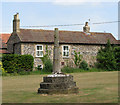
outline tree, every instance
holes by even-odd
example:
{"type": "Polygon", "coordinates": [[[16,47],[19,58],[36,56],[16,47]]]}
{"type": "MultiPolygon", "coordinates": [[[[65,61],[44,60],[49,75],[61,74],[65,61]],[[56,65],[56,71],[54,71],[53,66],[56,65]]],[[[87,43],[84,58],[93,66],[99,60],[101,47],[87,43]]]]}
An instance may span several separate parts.
{"type": "Polygon", "coordinates": [[[115,48],[114,46],[114,53],[117,65],[116,64],[116,69],[119,70],[120,70],[120,46],[116,46],[115,48]]]}
{"type": "Polygon", "coordinates": [[[100,47],[102,48],[98,51],[97,58],[97,67],[103,69],[111,70],[115,70],[116,68],[116,61],[113,48],[112,47],[109,40],[108,41],[105,47],[105,48],[100,47]]]}

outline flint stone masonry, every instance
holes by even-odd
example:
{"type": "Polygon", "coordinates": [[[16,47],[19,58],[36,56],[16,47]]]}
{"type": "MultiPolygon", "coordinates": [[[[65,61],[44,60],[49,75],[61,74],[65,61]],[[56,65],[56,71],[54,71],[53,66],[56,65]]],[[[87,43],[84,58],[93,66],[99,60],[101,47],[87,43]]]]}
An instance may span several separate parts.
{"type": "Polygon", "coordinates": [[[27,54],[29,54],[33,56],[34,58],[35,56],[35,44],[29,43],[22,43],[21,47],[22,49],[21,53],[22,55],[27,54]]]}
{"type": "Polygon", "coordinates": [[[43,93],[46,94],[63,94],[74,93],[78,93],[78,88],[76,86],[76,82],[73,81],[73,76],[71,75],[63,75],[65,76],[52,77],[48,77],[50,76],[43,77],[43,81],[44,82],[40,83],[40,88],[38,89],[38,93],[43,94],[43,93]]]}
{"type": "MultiPolygon", "coordinates": [[[[9,39],[7,43],[7,49],[10,53],[14,53],[15,50],[17,55],[18,54],[19,54],[20,51],[17,50],[16,52],[16,49],[14,47],[15,43],[18,43],[20,40],[18,36],[19,35],[17,35],[14,33],[13,32],[9,39]],[[13,50],[14,50],[14,51],[13,52],[13,50]]],[[[22,48],[18,49],[21,50],[21,49],[22,48]]]]}
{"type": "MultiPolygon", "coordinates": [[[[94,66],[94,64],[96,61],[96,56],[98,51],[101,47],[101,46],[105,47],[102,45],[85,45],[69,44],[70,48],[69,53],[70,54],[68,58],[63,58],[62,55],[62,46],[65,45],[69,45],[67,44],[60,44],[60,62],[64,62],[64,65],[61,65],[61,68],[65,66],[66,65],[68,65],[72,67],[75,67],[74,60],[73,62],[74,55],[74,51],[79,52],[81,52],[79,53],[83,56],[83,60],[85,60],[89,65],[90,66],[94,66]]],[[[20,44],[15,44],[14,53],[23,55],[25,54],[29,54],[33,56],[34,58],[34,67],[38,67],[37,66],[42,64],[42,62],[40,58],[41,57],[36,57],[36,45],[40,43],[22,43],[20,44]]],[[[48,46],[48,51],[50,51],[50,57],[52,61],[53,59],[53,50],[54,44],[48,44],[46,43],[42,44],[42,43],[39,45],[43,45],[43,52],[45,55],[46,51],[46,46],[48,46]]],[[[16,40],[17,43],[17,39],[19,42],[19,38],[16,36],[15,35],[12,42],[10,39],[8,46],[9,51],[11,51],[12,53],[13,44],[16,40]]]]}
{"type": "Polygon", "coordinates": [[[14,53],[21,54],[21,45],[22,44],[18,43],[14,45],[14,53]]]}

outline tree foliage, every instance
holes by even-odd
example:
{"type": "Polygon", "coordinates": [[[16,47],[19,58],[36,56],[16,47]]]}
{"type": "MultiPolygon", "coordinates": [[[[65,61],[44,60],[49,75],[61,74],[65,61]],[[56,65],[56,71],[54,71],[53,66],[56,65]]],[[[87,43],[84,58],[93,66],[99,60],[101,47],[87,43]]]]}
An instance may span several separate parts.
{"type": "Polygon", "coordinates": [[[111,45],[109,39],[105,47],[105,48],[100,47],[102,48],[98,51],[97,58],[97,67],[100,68],[108,70],[115,70],[116,68],[116,61],[114,51],[112,46],[111,45]]]}
{"type": "Polygon", "coordinates": [[[84,59],[80,64],[80,69],[87,70],[89,70],[88,65],[88,64],[84,59]]]}
{"type": "Polygon", "coordinates": [[[114,46],[114,53],[116,61],[116,69],[119,70],[120,70],[120,46],[116,46],[115,48],[114,46]]]}
{"type": "Polygon", "coordinates": [[[45,55],[41,58],[43,65],[43,71],[48,72],[52,72],[53,70],[53,66],[52,62],[50,58],[50,53],[52,53],[48,50],[48,46],[46,44],[46,54],[43,54],[45,55]]]}

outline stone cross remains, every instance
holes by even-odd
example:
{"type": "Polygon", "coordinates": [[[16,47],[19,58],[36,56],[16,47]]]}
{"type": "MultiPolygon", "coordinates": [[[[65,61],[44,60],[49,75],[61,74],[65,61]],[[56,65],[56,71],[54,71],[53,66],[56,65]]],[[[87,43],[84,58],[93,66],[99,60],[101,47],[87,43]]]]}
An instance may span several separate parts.
{"type": "Polygon", "coordinates": [[[67,75],[62,73],[61,74],[60,63],[60,58],[59,43],[59,33],[58,28],[55,28],[54,35],[54,49],[53,64],[53,73],[55,74],[48,75],[44,77],[43,78],[43,82],[40,83],[40,88],[38,88],[38,93],[43,94],[65,94],[74,93],[78,93],[79,91],[78,92],[78,87],[76,87],[76,82],[73,81],[73,76],[68,74],[67,75]]]}
{"type": "Polygon", "coordinates": [[[60,57],[59,44],[59,33],[58,28],[55,28],[54,33],[54,50],[53,63],[53,71],[54,75],[56,72],[57,74],[61,73],[60,64],[60,57]]]}

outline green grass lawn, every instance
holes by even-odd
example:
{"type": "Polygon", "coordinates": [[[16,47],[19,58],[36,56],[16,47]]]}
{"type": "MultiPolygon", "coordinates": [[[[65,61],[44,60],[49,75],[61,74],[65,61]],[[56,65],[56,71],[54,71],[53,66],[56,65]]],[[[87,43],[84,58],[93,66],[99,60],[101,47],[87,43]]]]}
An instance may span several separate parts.
{"type": "Polygon", "coordinates": [[[74,77],[74,81],[76,81],[79,88],[79,92],[76,96],[76,94],[67,94],[55,95],[37,94],[37,90],[40,86],[39,85],[41,81],[42,83],[42,79],[44,75],[28,75],[10,76],[4,76],[2,79],[3,84],[2,91],[2,99],[3,103],[88,103],[86,102],[91,103],[118,103],[118,72],[116,71],[112,71],[114,72],[90,72],[72,73],[72,74],[74,77]]]}

